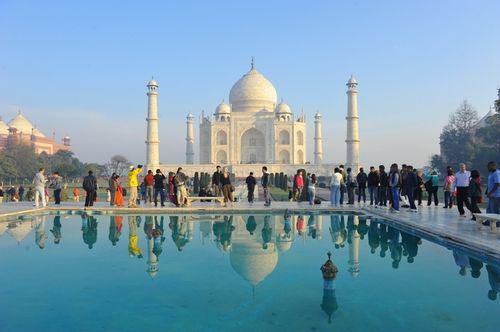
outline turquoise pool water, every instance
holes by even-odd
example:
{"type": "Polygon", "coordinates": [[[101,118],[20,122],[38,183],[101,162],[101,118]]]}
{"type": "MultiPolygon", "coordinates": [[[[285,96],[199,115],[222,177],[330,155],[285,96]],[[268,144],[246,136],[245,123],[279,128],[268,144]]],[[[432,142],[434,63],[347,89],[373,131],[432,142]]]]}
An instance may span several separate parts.
{"type": "Polygon", "coordinates": [[[478,254],[430,242],[387,225],[381,220],[352,215],[292,215],[287,222],[282,215],[259,215],[100,216],[60,215],[28,217],[24,221],[0,222],[0,331],[129,331],[152,330],[183,331],[267,331],[271,330],[308,331],[334,330],[343,331],[469,331],[497,331],[500,323],[499,297],[500,267],[478,254]],[[330,250],[339,272],[334,283],[326,288],[320,270],[330,250]]]}

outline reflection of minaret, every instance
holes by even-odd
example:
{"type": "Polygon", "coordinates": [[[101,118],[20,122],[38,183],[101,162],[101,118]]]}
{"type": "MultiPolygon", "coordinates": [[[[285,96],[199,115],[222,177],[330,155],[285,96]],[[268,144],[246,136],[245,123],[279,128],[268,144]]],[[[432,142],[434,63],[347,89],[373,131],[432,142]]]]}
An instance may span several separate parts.
{"type": "Polygon", "coordinates": [[[205,242],[205,238],[211,238],[211,233],[213,221],[200,221],[199,224],[199,229],[201,233],[202,240],[202,244],[206,243],[205,242]]]}
{"type": "Polygon", "coordinates": [[[194,221],[190,218],[188,219],[187,220],[187,234],[188,242],[192,242],[194,231],[194,221]]]}
{"type": "Polygon", "coordinates": [[[358,232],[357,227],[359,223],[358,216],[349,216],[348,227],[347,225],[348,230],[348,234],[349,242],[348,240],[349,250],[349,262],[348,260],[349,267],[349,271],[353,277],[357,277],[359,273],[359,245],[360,237],[358,232]]]}
{"type": "Polygon", "coordinates": [[[186,164],[193,164],[194,162],[194,128],[193,119],[194,119],[193,115],[189,112],[186,119],[187,119],[186,124],[187,124],[186,143],[186,164]]]}
{"type": "Polygon", "coordinates": [[[316,223],[317,239],[320,240],[322,239],[322,235],[323,229],[322,231],[323,223],[322,215],[317,215],[316,218],[316,223]]]}
{"type": "Polygon", "coordinates": [[[147,147],[147,160],[146,165],[148,169],[156,169],[159,165],[159,147],[158,124],[158,117],[157,100],[158,94],[157,90],[158,86],[157,82],[153,79],[147,84],[148,90],[148,106],[147,129],[147,139],[146,143],[147,147]]]}
{"type": "Polygon", "coordinates": [[[147,271],[151,278],[155,277],[158,271],[158,259],[156,255],[155,255],[153,251],[154,247],[154,239],[152,236],[148,241],[148,262],[147,260],[148,267],[147,271]]]}
{"type": "Polygon", "coordinates": [[[322,134],[321,121],[321,115],[318,111],[315,116],[315,122],[314,120],[315,125],[314,148],[314,161],[315,165],[319,165],[322,164],[323,158],[322,134]]]}
{"type": "Polygon", "coordinates": [[[357,88],[358,83],[352,75],[347,83],[348,91],[346,92],[348,96],[348,100],[347,115],[346,117],[347,123],[346,152],[346,168],[352,168],[354,174],[356,174],[359,168],[359,131],[358,124],[359,120],[357,102],[357,97],[358,93],[357,88]]]}

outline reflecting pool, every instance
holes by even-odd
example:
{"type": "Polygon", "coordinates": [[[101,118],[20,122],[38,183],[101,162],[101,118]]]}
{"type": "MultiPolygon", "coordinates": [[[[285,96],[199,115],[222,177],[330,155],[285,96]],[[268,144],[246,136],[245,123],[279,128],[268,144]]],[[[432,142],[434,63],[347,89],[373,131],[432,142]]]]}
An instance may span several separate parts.
{"type": "Polygon", "coordinates": [[[388,225],[383,220],[350,214],[294,215],[289,216],[266,214],[244,215],[82,215],[59,214],[32,217],[0,223],[0,331],[137,331],[142,330],[195,331],[268,331],[272,330],[307,331],[335,330],[352,331],[436,331],[497,331],[500,323],[500,266],[477,253],[431,242],[388,225]],[[329,250],[339,271],[334,282],[324,282],[320,269],[329,250]]]}

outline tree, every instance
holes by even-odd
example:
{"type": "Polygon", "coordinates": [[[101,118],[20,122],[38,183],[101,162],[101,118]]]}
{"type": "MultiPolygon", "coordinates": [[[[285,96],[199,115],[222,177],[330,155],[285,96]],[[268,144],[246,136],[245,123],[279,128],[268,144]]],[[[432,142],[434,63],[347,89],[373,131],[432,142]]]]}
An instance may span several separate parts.
{"type": "Polygon", "coordinates": [[[112,156],[109,162],[105,164],[105,175],[109,177],[110,176],[114,173],[121,175],[126,173],[131,164],[131,163],[125,156],[121,155],[116,155],[112,156]]]}

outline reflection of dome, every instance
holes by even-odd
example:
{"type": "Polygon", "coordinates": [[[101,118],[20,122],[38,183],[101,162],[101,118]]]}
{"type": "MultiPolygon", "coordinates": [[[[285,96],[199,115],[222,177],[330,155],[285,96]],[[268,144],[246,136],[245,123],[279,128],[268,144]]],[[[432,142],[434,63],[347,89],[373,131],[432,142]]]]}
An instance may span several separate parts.
{"type": "Polygon", "coordinates": [[[276,105],[277,99],[277,94],[276,90],[270,81],[268,80],[259,72],[253,68],[236,82],[233,86],[230,91],[229,103],[233,106],[233,110],[241,106],[255,106],[263,108],[264,107],[271,109],[276,105]]]}
{"type": "Polygon", "coordinates": [[[275,114],[292,114],[292,112],[288,104],[284,103],[285,102],[280,102],[276,108],[275,112],[277,113],[275,114]]]}
{"type": "Polygon", "coordinates": [[[31,222],[23,221],[25,222],[21,222],[15,223],[18,225],[14,228],[10,228],[7,232],[19,243],[31,232],[32,228],[32,224],[31,222]]]}
{"type": "Polygon", "coordinates": [[[216,114],[229,114],[231,113],[231,109],[230,105],[227,104],[223,102],[221,102],[217,107],[215,113],[216,114]]]}
{"type": "Polygon", "coordinates": [[[243,278],[249,282],[252,286],[256,286],[266,278],[276,267],[278,260],[278,255],[274,244],[270,243],[269,242],[267,250],[262,249],[262,244],[249,237],[245,239],[238,239],[238,241],[233,241],[232,248],[230,254],[230,262],[233,269],[243,278]]]}

